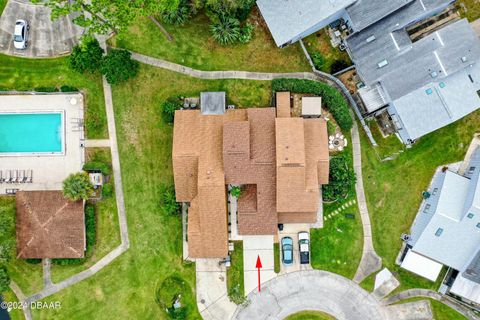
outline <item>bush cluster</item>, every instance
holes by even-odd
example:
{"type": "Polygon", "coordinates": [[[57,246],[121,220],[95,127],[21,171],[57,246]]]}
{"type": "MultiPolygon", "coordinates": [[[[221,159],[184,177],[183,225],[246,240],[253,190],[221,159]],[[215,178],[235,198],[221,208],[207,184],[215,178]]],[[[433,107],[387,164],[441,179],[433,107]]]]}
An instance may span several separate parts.
{"type": "Polygon", "coordinates": [[[111,167],[109,163],[104,163],[106,162],[93,160],[86,162],[83,166],[83,170],[86,171],[100,171],[105,175],[110,175],[111,173],[111,167]]]}
{"type": "Polygon", "coordinates": [[[343,198],[346,198],[353,193],[355,185],[356,180],[356,176],[352,166],[351,160],[344,155],[333,157],[330,161],[330,169],[329,184],[322,186],[322,192],[324,201],[336,201],[343,198]]]}
{"type": "Polygon", "coordinates": [[[81,42],[73,48],[72,53],[69,58],[69,64],[70,68],[80,73],[89,72],[93,73],[100,71],[106,78],[110,84],[117,84],[125,81],[137,75],[139,68],[139,63],[131,58],[131,55],[130,51],[114,49],[104,56],[104,51],[100,46],[98,41],[92,37],[85,37],[81,42]]]}
{"type": "Polygon", "coordinates": [[[187,0],[181,0],[179,3],[178,7],[174,10],[169,10],[167,9],[161,12],[160,15],[161,19],[166,23],[176,25],[181,25],[185,24],[190,17],[191,15],[192,8],[190,4],[187,0]]]}
{"type": "Polygon", "coordinates": [[[314,81],[299,79],[289,79],[282,78],[272,80],[272,89],[274,92],[281,91],[287,91],[306,94],[314,94],[322,97],[322,101],[326,107],[332,114],[341,129],[347,131],[351,129],[353,125],[353,121],[348,104],[342,94],[336,89],[326,84],[314,81]]]}
{"type": "Polygon", "coordinates": [[[180,109],[181,105],[181,101],[179,99],[175,98],[169,98],[160,105],[163,120],[167,123],[171,124],[175,121],[174,120],[175,111],[180,109]]]}
{"type": "Polygon", "coordinates": [[[176,200],[175,189],[173,185],[163,185],[160,189],[160,206],[161,210],[164,214],[171,215],[180,214],[181,210],[181,208],[180,204],[176,200]]]}

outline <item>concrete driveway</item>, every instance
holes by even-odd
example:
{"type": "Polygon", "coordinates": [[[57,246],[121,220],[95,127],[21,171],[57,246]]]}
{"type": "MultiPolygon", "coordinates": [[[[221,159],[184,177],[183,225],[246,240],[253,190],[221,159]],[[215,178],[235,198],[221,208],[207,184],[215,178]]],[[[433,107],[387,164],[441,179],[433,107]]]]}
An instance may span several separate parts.
{"type": "Polygon", "coordinates": [[[82,35],[83,29],[73,24],[70,17],[63,17],[51,22],[50,15],[51,10],[41,5],[32,4],[26,0],[9,0],[0,19],[0,52],[9,55],[15,55],[33,58],[38,57],[54,57],[64,55],[69,53],[82,35]],[[13,46],[13,33],[16,19],[26,19],[30,26],[28,41],[28,46],[26,50],[16,50],[13,46]]]}
{"type": "Polygon", "coordinates": [[[261,283],[267,282],[278,275],[274,271],[274,263],[273,242],[274,238],[271,234],[266,236],[243,236],[244,267],[244,284],[245,294],[247,294],[258,289],[258,272],[255,267],[256,265],[257,257],[260,256],[262,264],[261,275],[260,273],[261,283]]]}
{"type": "Polygon", "coordinates": [[[287,266],[281,263],[281,269],[280,274],[283,274],[303,270],[310,270],[312,269],[310,264],[300,264],[300,259],[298,239],[298,233],[304,231],[310,232],[311,224],[284,224],[284,229],[278,233],[280,245],[280,260],[281,258],[281,239],[287,236],[292,238],[293,242],[294,259],[292,265],[287,266]]]}
{"type": "Polygon", "coordinates": [[[314,270],[294,272],[279,276],[265,284],[261,292],[253,291],[248,297],[248,303],[238,307],[232,318],[243,320],[283,319],[292,314],[305,310],[315,310],[325,312],[340,320],[357,320],[414,319],[432,319],[432,315],[428,301],[418,301],[413,303],[390,306],[384,306],[369,293],[350,280],[330,272],[314,270]]]}

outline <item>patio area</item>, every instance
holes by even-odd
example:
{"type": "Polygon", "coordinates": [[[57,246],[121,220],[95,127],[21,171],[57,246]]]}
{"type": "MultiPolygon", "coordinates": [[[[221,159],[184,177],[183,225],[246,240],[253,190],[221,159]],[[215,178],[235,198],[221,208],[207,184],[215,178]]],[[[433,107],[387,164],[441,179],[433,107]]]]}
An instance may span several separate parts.
{"type": "MultiPolygon", "coordinates": [[[[0,114],[48,114],[53,113],[62,115],[62,120],[58,130],[62,151],[58,152],[4,152],[0,152],[0,194],[14,194],[19,190],[61,190],[63,181],[69,174],[81,171],[85,160],[84,135],[83,121],[84,117],[84,100],[82,94],[27,94],[0,95],[0,114]]],[[[32,128],[33,133],[42,131],[44,127],[32,128]]]]}

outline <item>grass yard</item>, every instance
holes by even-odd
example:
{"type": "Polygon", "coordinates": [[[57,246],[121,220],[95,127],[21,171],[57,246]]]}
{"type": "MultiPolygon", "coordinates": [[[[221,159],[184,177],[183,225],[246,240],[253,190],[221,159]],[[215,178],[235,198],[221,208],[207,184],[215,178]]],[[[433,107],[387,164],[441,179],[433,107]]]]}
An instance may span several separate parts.
{"type": "Polygon", "coordinates": [[[277,241],[277,243],[274,243],[274,272],[278,274],[279,273],[281,269],[280,262],[281,257],[279,256],[281,255],[280,250],[280,245],[277,241]]]}
{"type": "Polygon", "coordinates": [[[7,1],[8,0],[0,0],[0,16],[1,14],[2,13],[4,8],[5,8],[7,1]]]}
{"type": "Polygon", "coordinates": [[[231,301],[237,304],[241,304],[245,301],[244,278],[244,269],[243,246],[243,241],[235,241],[234,244],[234,251],[230,253],[231,259],[231,266],[227,270],[227,288],[229,297],[231,301]]]}
{"type": "Polygon", "coordinates": [[[318,311],[302,311],[289,316],[283,320],[334,320],[337,319],[328,314],[318,311]]]}
{"type": "MultiPolygon", "coordinates": [[[[35,319],[80,319],[93,318],[98,320],[119,318],[124,319],[163,319],[168,316],[156,299],[157,293],[166,278],[173,276],[180,279],[193,290],[195,290],[195,266],[191,263],[183,263],[182,258],[181,217],[163,214],[160,206],[161,190],[162,184],[173,184],[171,155],[172,141],[172,126],[164,123],[161,116],[160,103],[170,96],[181,95],[198,95],[201,90],[226,90],[230,101],[240,106],[267,106],[270,102],[270,83],[234,80],[222,81],[211,81],[191,78],[148,66],[142,65],[138,77],[125,84],[113,87],[113,97],[116,119],[126,209],[131,246],[129,250],[94,276],[45,299],[44,301],[60,301],[63,307],[59,310],[34,310],[35,319]],[[250,94],[244,98],[245,91],[250,94]]],[[[201,319],[194,304],[187,319],[201,319]]]]}
{"type": "MultiPolygon", "coordinates": [[[[401,246],[400,234],[408,233],[421,201],[421,193],[428,187],[436,167],[450,163],[463,160],[465,154],[473,135],[480,126],[480,112],[477,111],[461,120],[422,138],[411,148],[400,154],[392,161],[380,161],[376,151],[369,143],[363,131],[361,132],[363,177],[367,201],[371,217],[375,249],[383,259],[383,264],[396,274],[401,283],[401,288],[422,287],[438,290],[438,285],[404,270],[395,265],[395,260],[401,246]]],[[[384,141],[377,139],[381,150],[384,141]]]]}
{"type": "Polygon", "coordinates": [[[329,73],[332,71],[331,67],[334,62],[339,60],[347,62],[350,66],[351,62],[350,59],[346,51],[340,51],[338,47],[334,48],[330,43],[330,39],[325,29],[322,29],[318,31],[303,39],[305,46],[310,55],[315,54],[313,53],[318,52],[324,57],[325,61],[323,67],[319,70],[329,73]]]}
{"type": "Polygon", "coordinates": [[[135,51],[144,54],[202,70],[239,70],[273,72],[288,72],[311,71],[309,65],[298,43],[281,50],[276,46],[257,9],[255,9],[248,20],[255,25],[254,37],[250,43],[225,46],[220,45],[211,37],[210,28],[210,21],[204,14],[200,13],[183,26],[175,26],[164,24],[165,28],[173,35],[174,41],[170,43],[153,22],[146,18],[141,18],[126,32],[117,36],[110,41],[111,45],[135,51]]]}
{"type": "MultiPolygon", "coordinates": [[[[330,204],[324,203],[324,226],[320,229],[311,229],[311,263],[313,268],[330,271],[339,274],[348,278],[353,278],[361,259],[363,244],[363,232],[360,214],[358,210],[358,206],[356,202],[356,194],[354,190],[351,195],[343,201],[330,204]],[[355,218],[347,218],[346,214],[353,215],[355,218]],[[342,210],[341,206],[345,206],[342,210]]],[[[343,152],[351,159],[353,156],[352,152],[351,135],[347,134],[345,135],[349,143],[347,147],[343,152]]]]}
{"type": "Polygon", "coordinates": [[[480,18],[480,6],[477,0],[461,0],[457,2],[457,8],[459,8],[459,11],[462,18],[466,18],[471,22],[472,22],[480,18]]]}
{"type": "MultiPolygon", "coordinates": [[[[0,241],[3,243],[7,242],[11,244],[12,258],[6,265],[10,278],[15,281],[26,295],[35,293],[43,288],[42,269],[42,264],[34,264],[28,263],[23,259],[16,259],[16,242],[15,221],[16,217],[15,212],[15,197],[5,196],[0,196],[0,215],[8,215],[10,218],[6,221],[9,221],[8,228],[1,227],[7,229],[0,236],[0,241]]],[[[5,221],[3,217],[1,221],[5,221]]]]}
{"type": "MultiPolygon", "coordinates": [[[[19,301],[13,291],[9,290],[3,293],[2,292],[3,300],[3,301],[8,302],[19,302],[19,301]]],[[[21,309],[17,308],[18,309],[12,309],[9,313],[10,318],[13,320],[24,320],[25,318],[21,309]]]]}
{"type": "MultiPolygon", "coordinates": [[[[52,280],[54,283],[64,280],[69,277],[86,269],[106,255],[121,243],[118,222],[118,217],[115,197],[114,193],[111,197],[103,199],[96,203],[95,216],[96,214],[96,240],[92,256],[88,257],[84,263],[76,265],[60,265],[52,264],[51,269],[52,280]]],[[[109,148],[87,148],[87,161],[99,161],[103,163],[111,163],[111,156],[109,148]]],[[[110,177],[111,183],[113,183],[113,173],[110,177]]]]}
{"type": "Polygon", "coordinates": [[[51,59],[29,59],[5,56],[0,54],[0,91],[10,90],[23,91],[31,91],[35,88],[42,87],[55,87],[59,88],[64,85],[72,86],[77,88],[84,92],[86,99],[86,112],[85,116],[86,134],[89,139],[95,139],[108,138],[106,117],[103,92],[103,88],[100,75],[84,74],[80,74],[69,69],[67,62],[67,58],[51,59]]]}

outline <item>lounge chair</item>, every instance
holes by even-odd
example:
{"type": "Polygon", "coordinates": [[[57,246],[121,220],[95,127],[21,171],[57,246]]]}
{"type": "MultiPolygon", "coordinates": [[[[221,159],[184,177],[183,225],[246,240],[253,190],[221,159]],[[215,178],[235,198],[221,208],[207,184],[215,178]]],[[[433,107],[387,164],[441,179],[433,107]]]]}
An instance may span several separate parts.
{"type": "Polygon", "coordinates": [[[17,181],[18,183],[22,183],[24,182],[25,174],[25,170],[17,170],[17,181]]]}
{"type": "Polygon", "coordinates": [[[33,181],[33,170],[27,170],[27,181],[25,182],[29,183],[32,183],[33,181]]]}
{"type": "Polygon", "coordinates": [[[4,182],[3,171],[4,170],[0,170],[0,183],[3,183],[4,182]]]}
{"type": "Polygon", "coordinates": [[[6,183],[12,183],[12,174],[11,170],[7,170],[6,173],[7,177],[6,175],[6,183]]]}
{"type": "Polygon", "coordinates": [[[18,171],[16,170],[11,170],[12,174],[12,183],[17,183],[18,181],[18,171]]]}

